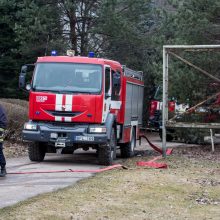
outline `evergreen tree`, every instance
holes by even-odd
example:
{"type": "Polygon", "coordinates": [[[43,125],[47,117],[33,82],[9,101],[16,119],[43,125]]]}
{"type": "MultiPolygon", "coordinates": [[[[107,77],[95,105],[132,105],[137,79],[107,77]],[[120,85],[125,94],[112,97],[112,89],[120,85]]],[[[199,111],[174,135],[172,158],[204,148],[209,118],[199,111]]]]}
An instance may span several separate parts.
{"type": "MultiPolygon", "coordinates": [[[[220,2],[217,0],[213,0],[211,4],[209,0],[193,0],[191,1],[183,1],[183,3],[179,5],[177,13],[173,15],[172,24],[174,28],[172,42],[176,44],[216,44],[219,42],[220,30],[220,10],[220,2]]],[[[176,93],[181,101],[186,101],[187,97],[191,102],[191,104],[195,104],[210,95],[210,86],[213,81],[209,78],[204,76],[194,69],[188,67],[184,64],[177,61],[174,60],[171,64],[175,68],[171,68],[173,78],[172,76],[171,93],[176,93]]],[[[196,65],[216,76],[219,77],[219,62],[220,54],[211,51],[205,52],[189,52],[181,53],[181,55],[196,65]]]]}
{"type": "Polygon", "coordinates": [[[56,1],[52,2],[48,0],[23,0],[23,2],[19,4],[19,11],[17,12],[17,16],[20,22],[15,24],[15,31],[17,36],[16,40],[20,45],[19,49],[19,53],[24,57],[25,62],[34,62],[38,56],[50,55],[50,50],[57,49],[58,53],[63,54],[66,50],[66,45],[63,39],[62,32],[62,26],[60,20],[59,7],[56,1]]]}
{"type": "Polygon", "coordinates": [[[37,0],[33,1],[34,0],[0,0],[0,25],[1,29],[0,36],[0,84],[1,82],[0,93],[0,97],[18,97],[19,95],[17,88],[18,75],[22,64],[35,62],[38,56],[43,56],[50,53],[49,51],[53,49],[58,50],[62,55],[66,49],[66,45],[63,39],[62,32],[62,27],[60,20],[58,4],[50,1],[37,0]]]}
{"type": "MultiPolygon", "coordinates": [[[[219,24],[220,10],[219,1],[215,0],[211,3],[207,0],[195,0],[189,1],[185,0],[181,1],[170,0],[168,1],[164,1],[163,8],[155,4],[155,8],[157,8],[158,14],[156,21],[157,25],[155,32],[151,35],[150,39],[153,51],[154,51],[150,57],[151,63],[149,66],[155,76],[156,84],[162,84],[162,45],[179,44],[183,45],[192,44],[215,44],[219,42],[219,37],[220,31],[219,24]]],[[[174,96],[181,102],[186,102],[188,98],[193,105],[200,100],[204,99],[210,93],[210,85],[213,81],[202,75],[197,71],[172,57],[170,60],[169,67],[170,76],[169,83],[170,97],[174,96]]],[[[210,52],[183,52],[179,54],[196,65],[217,76],[219,67],[219,57],[216,53],[210,52]]]]}
{"type": "MultiPolygon", "coordinates": [[[[75,49],[76,54],[87,55],[89,50],[93,50],[99,56],[117,60],[129,67],[139,70],[143,70],[145,74],[146,94],[146,100],[149,95],[149,92],[154,85],[162,83],[162,46],[166,44],[218,44],[220,33],[220,4],[219,0],[213,0],[210,4],[210,0],[194,0],[190,1],[184,0],[179,1],[175,0],[92,0],[0,0],[0,25],[1,29],[0,36],[0,95],[5,96],[16,97],[17,82],[19,70],[22,64],[34,62],[38,56],[49,55],[52,49],[57,49],[60,55],[64,54],[67,48],[75,49]]],[[[209,85],[213,81],[194,73],[195,71],[173,58],[170,64],[170,94],[182,101],[193,98],[200,100],[202,92],[208,94],[209,90],[209,85]],[[206,84],[201,91],[201,85],[206,84]]],[[[198,56],[191,52],[180,54],[197,65],[205,69],[209,72],[217,76],[219,75],[219,57],[214,57],[212,52],[206,53],[202,53],[198,56]]]]}
{"type": "Polygon", "coordinates": [[[150,68],[149,67],[149,57],[153,52],[149,39],[155,27],[154,10],[151,0],[110,0],[112,1],[104,0],[99,12],[97,20],[97,26],[93,30],[93,35],[97,40],[97,51],[101,57],[106,57],[110,59],[116,60],[125,65],[136,70],[144,71],[145,88],[144,111],[145,119],[147,116],[147,108],[149,100],[148,98],[154,85],[153,81],[154,77],[150,68]]]}
{"type": "Polygon", "coordinates": [[[117,60],[128,65],[132,67],[138,68],[142,67],[142,63],[143,64],[146,57],[146,50],[148,46],[148,43],[146,39],[146,34],[152,26],[151,20],[152,20],[150,13],[151,8],[150,1],[142,0],[135,0],[137,1],[128,0],[124,1],[120,0],[112,0],[110,1],[104,0],[102,5],[98,19],[96,28],[94,30],[95,33],[100,36],[101,51],[104,56],[117,60]]]}
{"type": "Polygon", "coordinates": [[[12,97],[16,97],[16,90],[15,86],[16,82],[16,73],[18,69],[19,64],[18,60],[19,56],[17,52],[19,46],[16,42],[16,34],[14,30],[14,22],[17,20],[16,15],[18,9],[18,5],[19,1],[12,0],[12,1],[5,0],[1,0],[0,3],[0,27],[1,31],[0,32],[0,97],[10,96],[12,97]]]}

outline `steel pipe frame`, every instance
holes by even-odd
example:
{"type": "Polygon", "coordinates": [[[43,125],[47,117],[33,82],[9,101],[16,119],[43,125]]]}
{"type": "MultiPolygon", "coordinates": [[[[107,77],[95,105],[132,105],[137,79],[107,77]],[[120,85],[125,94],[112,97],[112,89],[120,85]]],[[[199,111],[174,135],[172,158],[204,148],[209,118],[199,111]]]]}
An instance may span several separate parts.
{"type": "Polygon", "coordinates": [[[166,148],[167,150],[166,141],[166,125],[168,121],[168,79],[169,71],[168,73],[169,55],[169,50],[172,49],[178,49],[182,50],[193,49],[198,51],[202,49],[220,50],[220,45],[164,45],[163,48],[163,93],[162,118],[162,147],[163,157],[166,157],[166,148]]]}

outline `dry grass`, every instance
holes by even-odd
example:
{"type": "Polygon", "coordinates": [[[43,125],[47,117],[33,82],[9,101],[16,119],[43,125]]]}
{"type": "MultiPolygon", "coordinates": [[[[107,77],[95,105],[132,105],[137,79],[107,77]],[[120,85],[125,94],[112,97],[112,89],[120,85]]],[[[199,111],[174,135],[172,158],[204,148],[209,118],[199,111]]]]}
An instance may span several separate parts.
{"type": "Polygon", "coordinates": [[[7,115],[8,120],[8,124],[6,132],[6,140],[15,141],[17,141],[16,142],[21,140],[21,132],[23,128],[24,123],[27,121],[28,121],[28,102],[23,100],[13,99],[0,99],[0,104],[5,108],[7,115]]]}
{"type": "Polygon", "coordinates": [[[220,151],[219,147],[214,155],[202,148],[195,148],[194,150],[186,148],[182,156],[182,150],[175,150],[174,154],[165,160],[169,165],[169,169],[163,170],[159,170],[135,167],[135,162],[139,160],[148,160],[149,156],[136,158],[126,161],[126,165],[131,168],[128,170],[115,170],[97,175],[89,179],[84,180],[73,186],[53,193],[48,193],[20,203],[16,206],[5,208],[0,210],[0,219],[61,219],[154,219],[219,219],[220,213],[220,151]],[[207,156],[201,157],[203,155],[207,156]]]}
{"type": "Polygon", "coordinates": [[[0,98],[0,102],[8,103],[16,105],[23,107],[27,109],[28,107],[28,101],[23,100],[19,99],[6,99],[2,98],[1,100],[0,98]]]}

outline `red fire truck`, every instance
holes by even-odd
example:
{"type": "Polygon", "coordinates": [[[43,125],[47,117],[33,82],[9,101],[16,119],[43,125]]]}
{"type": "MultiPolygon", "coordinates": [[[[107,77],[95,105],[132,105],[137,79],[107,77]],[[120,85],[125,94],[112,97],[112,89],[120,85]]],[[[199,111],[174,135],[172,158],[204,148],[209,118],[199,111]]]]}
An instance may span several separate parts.
{"type": "Polygon", "coordinates": [[[23,139],[29,142],[29,157],[31,161],[42,161],[47,153],[60,153],[64,154],[68,153],[72,154],[76,149],[80,148],[87,150],[90,148],[97,150],[99,163],[103,165],[111,165],[116,156],[116,146],[120,146],[121,157],[130,157],[134,155],[134,149],[136,145],[136,140],[139,139],[139,129],[142,123],[143,95],[144,88],[143,73],[139,71],[134,71],[122,65],[118,62],[110,60],[91,57],[72,56],[71,52],[69,56],[53,56],[39,57],[34,65],[34,73],[30,84],[26,83],[28,69],[30,65],[26,65],[22,66],[19,78],[19,85],[21,89],[25,87],[29,92],[29,121],[24,125],[23,134],[23,139]]]}
{"type": "MultiPolygon", "coordinates": [[[[151,99],[149,107],[149,113],[148,128],[152,129],[159,130],[162,125],[162,89],[159,85],[151,99]]],[[[173,98],[169,100],[168,105],[169,118],[171,118],[178,114],[185,112],[189,107],[189,104],[187,103],[179,103],[173,98]]]]}
{"type": "MultiPolygon", "coordinates": [[[[159,130],[162,125],[162,90],[160,86],[156,87],[153,93],[154,93],[151,99],[149,107],[149,115],[148,124],[148,128],[152,129],[159,130]]],[[[177,106],[176,101],[172,100],[168,102],[168,104],[169,114],[173,114],[174,115],[177,109],[177,106]]]]}

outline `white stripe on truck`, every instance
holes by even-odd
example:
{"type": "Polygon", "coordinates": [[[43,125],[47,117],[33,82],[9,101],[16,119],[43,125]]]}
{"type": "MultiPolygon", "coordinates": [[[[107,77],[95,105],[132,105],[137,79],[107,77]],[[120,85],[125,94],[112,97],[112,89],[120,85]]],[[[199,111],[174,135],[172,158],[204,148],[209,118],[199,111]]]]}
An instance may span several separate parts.
{"type": "MultiPolygon", "coordinates": [[[[61,94],[56,94],[56,100],[55,107],[55,111],[72,111],[72,102],[73,96],[71,95],[66,95],[65,103],[63,103],[63,96],[65,95],[61,94]]],[[[71,122],[73,118],[69,117],[55,116],[55,121],[62,121],[64,119],[65,122],[71,122]]]]}
{"type": "Polygon", "coordinates": [[[66,100],[65,107],[65,111],[72,111],[72,103],[73,99],[72,101],[73,96],[71,95],[66,95],[66,100]]]}
{"type": "Polygon", "coordinates": [[[56,98],[55,109],[57,111],[62,111],[62,103],[63,95],[61,94],[56,94],[56,98]]]}
{"type": "Polygon", "coordinates": [[[71,122],[71,120],[72,122],[71,117],[64,117],[64,121],[67,122],[71,122]]]}
{"type": "Polygon", "coordinates": [[[55,116],[55,121],[62,121],[62,117],[58,116],[55,116]]]}

